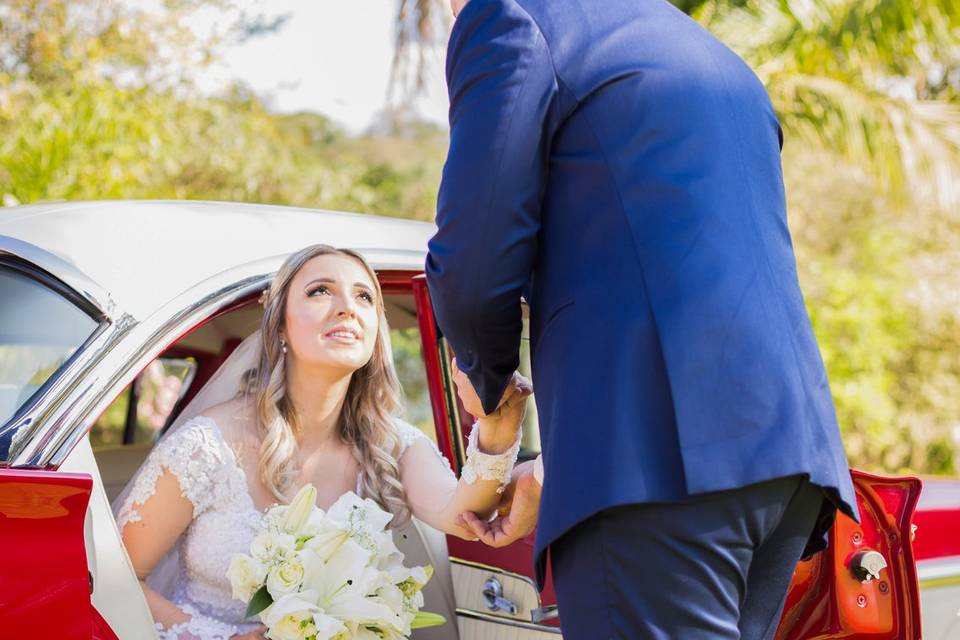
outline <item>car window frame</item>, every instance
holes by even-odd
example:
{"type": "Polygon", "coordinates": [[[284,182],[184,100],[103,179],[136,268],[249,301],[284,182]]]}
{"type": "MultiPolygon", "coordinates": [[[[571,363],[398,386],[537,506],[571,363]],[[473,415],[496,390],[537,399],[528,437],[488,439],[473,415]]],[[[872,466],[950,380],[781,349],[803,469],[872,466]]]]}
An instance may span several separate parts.
{"type": "Polygon", "coordinates": [[[23,404],[15,410],[11,417],[0,425],[0,465],[9,464],[11,451],[21,429],[29,429],[29,424],[18,424],[35,411],[52,390],[58,386],[66,372],[73,366],[91,344],[97,341],[110,326],[110,320],[97,306],[63,281],[26,260],[12,255],[0,254],[0,268],[14,272],[35,282],[72,305],[90,317],[96,324],[94,330],[75,348],[73,352],[55,372],[49,376],[23,404]]]}

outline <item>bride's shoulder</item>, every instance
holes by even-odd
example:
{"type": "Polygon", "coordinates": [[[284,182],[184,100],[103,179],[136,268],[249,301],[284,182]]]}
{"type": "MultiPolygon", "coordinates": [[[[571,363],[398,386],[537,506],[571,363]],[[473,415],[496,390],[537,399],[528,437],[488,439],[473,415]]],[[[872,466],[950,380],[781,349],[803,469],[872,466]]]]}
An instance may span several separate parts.
{"type": "Polygon", "coordinates": [[[231,444],[241,442],[255,434],[256,417],[253,399],[246,397],[240,397],[210,407],[190,420],[202,426],[214,427],[224,440],[231,444]]]}
{"type": "Polygon", "coordinates": [[[425,447],[430,450],[443,461],[449,469],[450,463],[440,451],[435,441],[424,432],[423,430],[416,426],[399,419],[395,418],[394,421],[400,443],[400,449],[397,459],[399,460],[403,455],[405,451],[418,442],[423,442],[425,447]]]}
{"type": "Polygon", "coordinates": [[[429,440],[428,436],[419,428],[409,423],[398,418],[394,418],[394,424],[399,441],[400,441],[401,453],[420,438],[429,440]]]}

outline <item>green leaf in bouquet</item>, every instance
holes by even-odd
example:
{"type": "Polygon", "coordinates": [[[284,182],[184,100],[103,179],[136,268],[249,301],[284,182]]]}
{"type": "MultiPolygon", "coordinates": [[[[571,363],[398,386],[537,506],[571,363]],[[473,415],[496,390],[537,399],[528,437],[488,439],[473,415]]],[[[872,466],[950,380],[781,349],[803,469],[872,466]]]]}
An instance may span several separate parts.
{"type": "Polygon", "coordinates": [[[268,607],[273,603],[273,599],[265,585],[254,593],[249,602],[245,614],[245,619],[257,615],[268,607]]]}
{"type": "Polygon", "coordinates": [[[439,626],[445,624],[447,621],[445,617],[439,614],[423,611],[418,611],[410,625],[411,629],[415,629],[439,626]]]}

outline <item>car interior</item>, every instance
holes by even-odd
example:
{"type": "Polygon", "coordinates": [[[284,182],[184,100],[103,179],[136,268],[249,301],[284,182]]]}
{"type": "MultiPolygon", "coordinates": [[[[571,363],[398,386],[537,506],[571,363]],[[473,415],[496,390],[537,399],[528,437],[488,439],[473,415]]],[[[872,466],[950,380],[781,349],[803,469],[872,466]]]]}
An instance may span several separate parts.
{"type": "MultiPolygon", "coordinates": [[[[120,631],[154,627],[137,580],[122,545],[110,505],[139,468],[158,437],[242,340],[258,328],[263,309],[254,301],[248,301],[208,320],[176,341],[144,369],[133,382],[103,412],[87,435],[69,456],[60,470],[89,473],[94,476],[94,488],[87,517],[88,562],[94,583],[93,601],[96,608],[121,638],[134,636],[120,631]]],[[[422,428],[429,437],[436,440],[419,339],[415,304],[412,295],[385,295],[385,303],[398,370],[407,405],[405,420],[422,428]]],[[[425,640],[458,638],[456,610],[445,535],[414,520],[397,540],[409,564],[432,564],[436,573],[424,591],[427,610],[442,614],[453,624],[417,631],[413,637],[425,640]]]]}

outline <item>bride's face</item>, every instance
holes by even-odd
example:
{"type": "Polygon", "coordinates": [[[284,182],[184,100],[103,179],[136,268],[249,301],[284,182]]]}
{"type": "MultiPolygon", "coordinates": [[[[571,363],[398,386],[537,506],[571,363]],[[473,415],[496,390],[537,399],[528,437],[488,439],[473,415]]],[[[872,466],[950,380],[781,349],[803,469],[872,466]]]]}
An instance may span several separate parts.
{"type": "Polygon", "coordinates": [[[365,365],[371,359],[379,327],[375,286],[365,268],[352,257],[334,254],[318,256],[308,260],[291,281],[287,294],[284,336],[288,343],[288,356],[299,364],[310,366],[325,366],[353,372],[365,365]]]}

